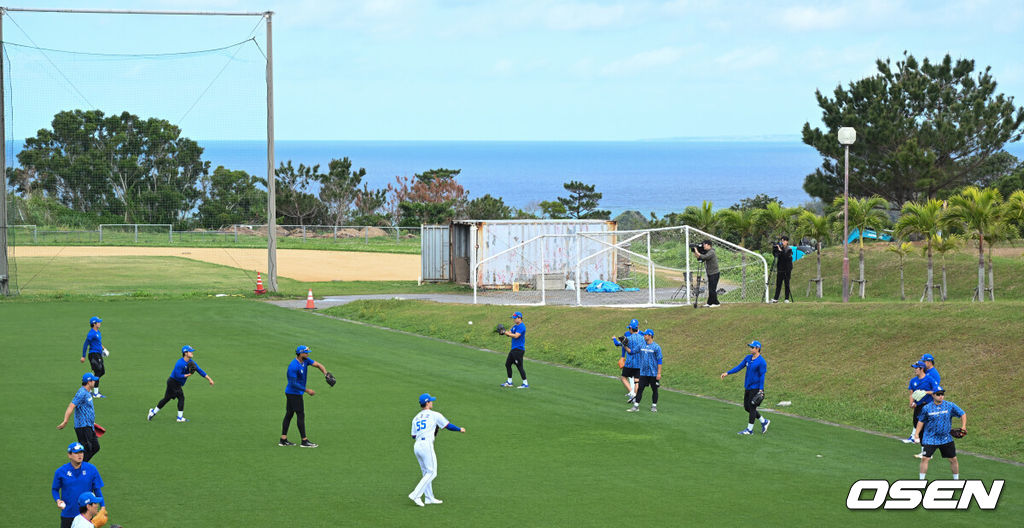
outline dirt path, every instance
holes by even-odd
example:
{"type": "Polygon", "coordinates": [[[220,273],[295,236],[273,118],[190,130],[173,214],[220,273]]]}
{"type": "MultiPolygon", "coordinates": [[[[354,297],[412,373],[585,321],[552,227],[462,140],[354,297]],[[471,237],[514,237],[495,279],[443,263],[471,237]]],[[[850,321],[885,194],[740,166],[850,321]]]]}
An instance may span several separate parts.
{"type": "MultiPolygon", "coordinates": [[[[365,280],[417,280],[420,272],[420,255],[362,252],[277,249],[278,275],[300,281],[365,280]]],[[[40,257],[50,257],[175,256],[249,270],[267,272],[267,253],[265,249],[247,248],[183,248],[161,247],[21,246],[16,248],[15,254],[17,258],[40,257]]]]}

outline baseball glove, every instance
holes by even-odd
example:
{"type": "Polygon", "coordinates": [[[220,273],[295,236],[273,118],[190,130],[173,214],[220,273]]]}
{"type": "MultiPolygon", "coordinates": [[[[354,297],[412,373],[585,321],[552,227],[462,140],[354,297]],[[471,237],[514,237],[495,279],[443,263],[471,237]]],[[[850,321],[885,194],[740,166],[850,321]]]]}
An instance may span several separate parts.
{"type": "Polygon", "coordinates": [[[625,360],[625,358],[621,357],[620,357],[618,361],[618,364],[619,368],[624,368],[625,360]]]}
{"type": "Polygon", "coordinates": [[[97,528],[101,528],[107,524],[108,520],[108,513],[105,506],[100,509],[95,517],[93,517],[92,522],[93,526],[97,528]]]}
{"type": "Polygon", "coordinates": [[[505,329],[504,325],[499,323],[495,328],[495,332],[500,335],[504,334],[505,330],[505,329]]]}
{"type": "Polygon", "coordinates": [[[927,393],[926,391],[922,390],[915,390],[912,394],[913,399],[916,401],[920,401],[927,393]]]}
{"type": "Polygon", "coordinates": [[[101,437],[106,433],[106,429],[102,426],[98,424],[94,423],[94,430],[97,438],[101,437]]]}
{"type": "Polygon", "coordinates": [[[965,429],[959,428],[955,428],[950,431],[951,436],[955,438],[962,438],[967,435],[967,430],[965,429]]]}
{"type": "Polygon", "coordinates": [[[751,399],[751,402],[755,407],[760,405],[763,401],[765,396],[763,390],[759,390],[757,394],[751,399]]]}
{"type": "Polygon", "coordinates": [[[189,361],[187,364],[187,373],[191,375],[191,374],[195,374],[197,371],[197,366],[193,361],[189,361]]]}
{"type": "Polygon", "coordinates": [[[332,387],[335,386],[336,382],[337,382],[335,377],[331,372],[327,372],[325,376],[326,381],[328,385],[332,387]]]}

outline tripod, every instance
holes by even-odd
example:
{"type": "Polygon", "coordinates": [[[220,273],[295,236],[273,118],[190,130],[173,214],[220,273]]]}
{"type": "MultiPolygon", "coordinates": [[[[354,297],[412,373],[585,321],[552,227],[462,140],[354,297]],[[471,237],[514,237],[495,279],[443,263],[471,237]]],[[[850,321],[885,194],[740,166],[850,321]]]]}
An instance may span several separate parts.
{"type": "Polygon", "coordinates": [[[698,303],[700,292],[700,286],[702,273],[704,270],[704,261],[698,261],[698,273],[695,288],[693,308],[698,308],[698,303]]]}

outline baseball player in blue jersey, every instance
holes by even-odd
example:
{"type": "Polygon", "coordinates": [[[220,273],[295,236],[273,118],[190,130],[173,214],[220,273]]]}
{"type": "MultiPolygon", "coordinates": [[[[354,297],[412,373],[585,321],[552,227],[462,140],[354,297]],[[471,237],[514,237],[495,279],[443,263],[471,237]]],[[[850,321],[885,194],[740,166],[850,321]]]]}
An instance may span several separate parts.
{"type": "Polygon", "coordinates": [[[109,351],[102,345],[102,338],[100,330],[102,321],[99,317],[93,316],[90,320],[90,329],[83,344],[82,356],[80,362],[85,363],[87,356],[92,370],[97,379],[92,390],[94,398],[106,398],[99,392],[99,380],[105,373],[104,357],[109,355],[109,351]]]}
{"type": "Polygon", "coordinates": [[[916,426],[915,434],[921,441],[924,453],[921,459],[919,478],[925,479],[930,459],[936,450],[940,451],[943,458],[949,459],[954,480],[959,480],[959,468],[954,441],[951,435],[951,418],[960,417],[960,428],[966,432],[966,413],[954,403],[943,399],[945,390],[939,385],[933,392],[933,402],[923,406],[921,413],[921,419],[916,426]]]}
{"type": "Polygon", "coordinates": [[[766,433],[770,424],[770,420],[760,415],[757,409],[764,397],[764,384],[767,367],[765,359],[761,354],[761,343],[755,340],[747,345],[751,350],[751,354],[746,355],[740,363],[728,371],[721,373],[720,377],[723,381],[726,376],[736,373],[746,368],[745,381],[744,409],[748,412],[749,417],[747,427],[739,432],[740,436],[753,434],[755,419],[761,422],[762,434],[766,433]]]}
{"type": "Polygon", "coordinates": [[[644,346],[644,338],[638,329],[639,323],[637,319],[632,319],[629,323],[627,330],[622,339],[617,336],[613,338],[613,343],[622,348],[622,353],[625,360],[621,372],[621,378],[624,384],[629,391],[626,396],[628,402],[632,403],[636,394],[636,388],[639,381],[640,371],[639,373],[640,361],[639,351],[644,346]]]}
{"type": "Polygon", "coordinates": [[[912,411],[912,429],[911,434],[908,438],[903,440],[904,443],[916,443],[919,439],[915,436],[916,426],[920,419],[920,413],[924,406],[932,401],[932,394],[936,386],[932,378],[926,376],[924,371],[925,365],[919,361],[911,365],[915,372],[915,376],[911,378],[908,385],[909,399],[909,404],[912,411]]]}
{"type": "Polygon", "coordinates": [[[941,385],[941,376],[939,372],[935,367],[934,358],[931,354],[926,353],[921,357],[920,361],[924,366],[925,374],[931,378],[936,386],[941,385]]]}
{"type": "Polygon", "coordinates": [[[639,380],[639,386],[631,408],[627,409],[628,412],[638,412],[644,389],[649,386],[652,388],[652,403],[651,412],[657,412],[657,406],[663,358],[661,347],[654,340],[654,330],[646,329],[643,333],[644,345],[638,349],[640,375],[639,380]]]}
{"type": "Polygon", "coordinates": [[[296,350],[296,357],[289,365],[287,371],[287,384],[285,389],[286,401],[286,413],[283,421],[281,437],[279,442],[279,446],[294,446],[295,444],[288,441],[287,435],[292,417],[296,416],[301,440],[300,447],[315,448],[319,445],[312,442],[306,436],[303,394],[314,396],[317,392],[306,387],[308,367],[318,368],[325,376],[328,374],[326,368],[321,364],[309,358],[310,348],[301,344],[296,350]]]}
{"type": "Polygon", "coordinates": [[[101,489],[104,485],[96,466],[84,461],[85,447],[80,442],[72,442],[67,449],[69,462],[57,468],[54,474],[52,485],[52,497],[61,512],[60,516],[61,528],[70,528],[74,518],[79,514],[78,497],[85,492],[92,492],[98,497],[102,497],[101,489]]]}
{"type": "Polygon", "coordinates": [[[56,426],[58,430],[63,429],[74,412],[74,427],[78,440],[85,448],[84,461],[88,462],[100,449],[98,438],[95,431],[95,413],[91,391],[98,379],[93,373],[87,373],[82,376],[82,386],[76,393],[67,408],[62,422],[56,426]]]}
{"type": "Polygon", "coordinates": [[[185,402],[185,396],[182,388],[193,373],[190,363],[194,367],[194,371],[204,378],[208,380],[210,386],[214,385],[212,378],[203,371],[193,359],[195,349],[189,345],[184,345],[181,349],[181,358],[177,360],[166,383],[165,394],[155,407],[148,410],[147,420],[151,420],[171,399],[177,399],[177,422],[181,423],[190,421],[183,416],[185,402]]]}
{"type": "Polygon", "coordinates": [[[412,422],[411,435],[414,440],[414,453],[420,465],[422,476],[414,490],[409,494],[409,498],[418,506],[422,507],[426,504],[440,504],[444,502],[435,497],[432,490],[432,481],[437,477],[437,461],[434,449],[434,443],[437,432],[442,428],[452,431],[465,433],[466,429],[449,422],[442,414],[432,409],[435,399],[428,392],[419,396],[420,412],[414,416],[412,422]]]}
{"type": "Polygon", "coordinates": [[[512,364],[516,365],[522,380],[522,384],[516,388],[523,389],[527,389],[529,386],[524,367],[525,343],[525,338],[526,328],[523,322],[523,314],[517,310],[511,317],[515,323],[512,328],[504,330],[501,334],[511,338],[510,351],[506,360],[507,381],[500,386],[505,387],[513,387],[512,376],[512,364]]]}

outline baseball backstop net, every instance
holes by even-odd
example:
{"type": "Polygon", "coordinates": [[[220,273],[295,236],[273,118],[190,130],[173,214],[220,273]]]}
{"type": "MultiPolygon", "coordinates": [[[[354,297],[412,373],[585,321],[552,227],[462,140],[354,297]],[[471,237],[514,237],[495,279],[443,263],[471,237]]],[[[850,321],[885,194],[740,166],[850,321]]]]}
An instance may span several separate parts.
{"type": "Polygon", "coordinates": [[[719,268],[718,298],[722,303],[767,302],[768,263],[763,256],[731,242],[687,226],[657,229],[626,231],[582,232],[566,235],[541,235],[482,258],[473,265],[472,278],[475,303],[521,305],[662,306],[705,303],[707,299],[707,278],[702,265],[690,248],[692,244],[709,240],[715,250],[719,268]]]}

